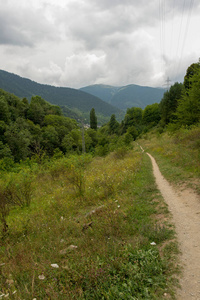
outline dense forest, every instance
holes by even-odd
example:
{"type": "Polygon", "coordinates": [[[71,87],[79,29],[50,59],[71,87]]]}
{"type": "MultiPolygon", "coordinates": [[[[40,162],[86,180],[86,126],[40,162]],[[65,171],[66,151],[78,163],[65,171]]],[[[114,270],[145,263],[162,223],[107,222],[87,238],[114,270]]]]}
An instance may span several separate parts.
{"type": "Polygon", "coordinates": [[[49,85],[41,84],[35,82],[29,79],[23,78],[17,75],[1,70],[0,71],[0,88],[21,98],[27,98],[29,102],[33,97],[37,95],[41,97],[50,103],[54,105],[58,105],[63,107],[63,111],[66,116],[72,118],[76,118],[77,120],[82,116],[88,120],[89,112],[93,106],[101,124],[106,121],[108,121],[110,115],[114,113],[120,118],[120,117],[125,115],[118,108],[113,106],[110,104],[103,101],[99,98],[83,91],[71,88],[63,87],[57,87],[49,85]]]}
{"type": "Polygon", "coordinates": [[[94,108],[91,107],[90,118],[90,128],[85,128],[83,121],[78,122],[73,119],[64,116],[61,108],[50,103],[38,96],[33,96],[30,102],[25,98],[21,99],[14,95],[0,89],[0,163],[1,169],[9,169],[16,162],[24,161],[28,159],[39,161],[45,157],[60,156],[73,153],[80,154],[85,151],[93,154],[102,156],[113,150],[117,147],[129,147],[132,141],[142,134],[154,128],[160,133],[164,130],[174,131],[182,126],[190,126],[199,123],[200,117],[200,93],[199,89],[200,79],[200,61],[188,67],[183,83],[175,83],[169,90],[165,92],[160,104],[156,103],[146,106],[145,109],[134,107],[127,109],[124,119],[120,122],[117,121],[115,114],[111,115],[109,122],[99,128],[97,127],[98,121],[94,108]]]}

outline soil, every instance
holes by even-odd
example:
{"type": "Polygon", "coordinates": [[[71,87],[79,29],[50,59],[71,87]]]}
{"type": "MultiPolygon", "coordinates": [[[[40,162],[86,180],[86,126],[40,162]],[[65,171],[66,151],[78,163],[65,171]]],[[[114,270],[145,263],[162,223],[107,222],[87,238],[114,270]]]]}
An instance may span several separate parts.
{"type": "Polygon", "coordinates": [[[185,189],[177,190],[177,188],[171,185],[162,175],[156,163],[154,158],[148,153],[147,153],[150,158],[152,162],[154,175],[159,189],[164,198],[173,217],[173,221],[177,235],[178,240],[181,253],[180,263],[183,268],[182,276],[180,279],[180,284],[181,288],[177,290],[177,299],[180,300],[200,300],[200,196],[196,194],[193,190],[189,189],[185,189]]]}

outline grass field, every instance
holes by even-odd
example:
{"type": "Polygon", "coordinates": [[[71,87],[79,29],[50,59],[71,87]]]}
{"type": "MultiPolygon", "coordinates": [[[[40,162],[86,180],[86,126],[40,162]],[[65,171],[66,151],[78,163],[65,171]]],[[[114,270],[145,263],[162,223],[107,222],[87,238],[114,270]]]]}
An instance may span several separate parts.
{"type": "MultiPolygon", "coordinates": [[[[178,271],[177,262],[177,256],[178,250],[173,227],[170,222],[170,215],[166,205],[156,187],[149,158],[140,152],[137,146],[132,150],[119,149],[103,158],[93,158],[89,155],[62,158],[48,162],[42,166],[32,165],[15,173],[3,175],[1,181],[1,196],[6,197],[10,193],[15,205],[8,205],[9,210],[5,216],[7,228],[1,231],[0,248],[0,298],[19,299],[147,299],[174,299],[174,291],[177,284],[176,276],[178,271]]],[[[5,211],[1,210],[1,217],[5,211]]]]}

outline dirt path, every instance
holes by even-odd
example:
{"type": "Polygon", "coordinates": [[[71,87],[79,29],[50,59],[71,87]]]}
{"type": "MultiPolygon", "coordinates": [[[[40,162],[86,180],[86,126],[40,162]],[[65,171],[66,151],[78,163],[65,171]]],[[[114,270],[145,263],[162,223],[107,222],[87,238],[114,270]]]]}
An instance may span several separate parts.
{"type": "Polygon", "coordinates": [[[192,191],[186,189],[181,191],[176,191],[165,179],[162,175],[154,159],[151,155],[147,153],[150,158],[152,162],[154,175],[159,189],[168,205],[169,209],[172,214],[174,223],[175,225],[181,252],[182,252],[181,259],[181,263],[183,267],[183,276],[180,281],[181,289],[177,291],[177,299],[180,300],[200,300],[200,197],[192,191]]]}

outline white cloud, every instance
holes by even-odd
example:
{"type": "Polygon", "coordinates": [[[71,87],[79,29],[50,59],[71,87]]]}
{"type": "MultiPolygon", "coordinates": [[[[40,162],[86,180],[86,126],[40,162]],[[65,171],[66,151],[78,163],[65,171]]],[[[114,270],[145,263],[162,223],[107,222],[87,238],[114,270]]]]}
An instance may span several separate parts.
{"type": "Polygon", "coordinates": [[[144,85],[161,86],[169,75],[171,81],[182,80],[188,66],[192,63],[198,61],[200,49],[200,43],[197,37],[200,26],[200,5],[196,0],[191,7],[192,1],[173,0],[163,1],[151,0],[147,1],[141,0],[100,0],[17,0],[0,1],[1,6],[0,17],[0,49],[1,61],[0,68],[12,72],[39,82],[60,86],[79,87],[96,83],[101,83],[117,85],[123,85],[132,83],[144,85]]]}

